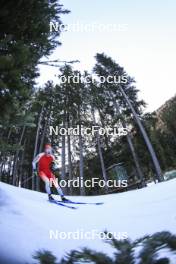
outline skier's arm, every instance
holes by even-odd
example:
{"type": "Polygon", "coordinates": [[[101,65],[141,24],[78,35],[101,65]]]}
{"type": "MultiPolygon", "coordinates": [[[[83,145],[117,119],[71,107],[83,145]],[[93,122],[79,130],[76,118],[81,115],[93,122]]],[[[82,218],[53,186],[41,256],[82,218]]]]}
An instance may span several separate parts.
{"type": "Polygon", "coordinates": [[[55,162],[56,160],[55,156],[53,155],[51,155],[53,159],[52,162],[55,162]]]}
{"type": "Polygon", "coordinates": [[[39,161],[40,159],[43,155],[43,153],[41,153],[37,155],[34,159],[32,163],[32,166],[33,170],[36,170],[36,165],[39,161]]]}

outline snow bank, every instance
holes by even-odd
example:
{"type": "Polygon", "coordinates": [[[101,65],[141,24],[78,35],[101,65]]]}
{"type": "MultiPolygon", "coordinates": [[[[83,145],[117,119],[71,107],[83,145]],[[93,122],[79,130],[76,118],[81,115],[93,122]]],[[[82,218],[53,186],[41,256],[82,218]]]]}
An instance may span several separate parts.
{"type": "Polygon", "coordinates": [[[95,249],[107,252],[112,253],[111,248],[98,237],[89,239],[82,238],[78,239],[56,239],[56,234],[61,231],[63,235],[72,232],[76,232],[80,235],[93,230],[100,232],[107,230],[113,233],[121,235],[127,234],[129,238],[133,239],[138,238],[146,234],[152,234],[158,231],[170,231],[175,233],[176,227],[176,211],[174,210],[176,202],[176,179],[138,190],[117,194],[89,197],[68,197],[74,201],[102,202],[105,204],[99,206],[91,205],[79,205],[79,210],[73,210],[48,203],[46,194],[36,192],[16,187],[2,183],[0,183],[0,258],[3,259],[3,264],[8,263],[35,263],[32,257],[36,250],[43,249],[51,250],[59,259],[67,252],[74,249],[86,246],[95,249]],[[52,238],[50,234],[55,234],[52,238]]]}

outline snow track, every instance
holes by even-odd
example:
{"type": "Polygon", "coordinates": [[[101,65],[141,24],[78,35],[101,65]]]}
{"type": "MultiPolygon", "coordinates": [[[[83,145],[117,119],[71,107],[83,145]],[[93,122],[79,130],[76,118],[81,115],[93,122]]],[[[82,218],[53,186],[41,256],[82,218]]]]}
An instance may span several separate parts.
{"type": "Polygon", "coordinates": [[[121,235],[125,233],[132,239],[138,238],[146,234],[152,234],[158,231],[167,231],[176,232],[176,212],[175,208],[176,200],[176,179],[138,190],[104,196],[84,197],[68,197],[69,199],[79,201],[92,203],[93,201],[105,203],[100,206],[78,205],[79,210],[70,210],[67,208],[48,203],[46,194],[15,187],[0,182],[0,263],[7,264],[14,263],[35,263],[32,257],[36,250],[45,249],[52,251],[59,259],[69,250],[79,248],[85,246],[102,251],[112,253],[112,249],[99,238],[91,239],[79,238],[81,239],[63,239],[50,236],[59,232],[65,232],[65,234],[72,232],[83,233],[92,231],[101,232],[106,230],[121,235]]]}

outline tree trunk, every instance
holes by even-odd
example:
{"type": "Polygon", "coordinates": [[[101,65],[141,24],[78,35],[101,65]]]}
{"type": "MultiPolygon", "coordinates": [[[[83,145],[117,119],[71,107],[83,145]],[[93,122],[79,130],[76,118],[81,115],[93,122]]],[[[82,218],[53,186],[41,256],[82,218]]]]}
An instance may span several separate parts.
{"type": "MultiPolygon", "coordinates": [[[[142,172],[138,157],[138,156],[135,150],[132,140],[131,134],[129,132],[127,135],[127,141],[133,158],[136,168],[139,180],[140,179],[142,183],[142,185],[145,185],[143,172],[142,172]]],[[[111,95],[113,99],[113,103],[117,113],[120,115],[121,115],[121,113],[117,102],[113,96],[112,93],[111,95]]],[[[127,128],[126,123],[123,118],[121,120],[123,128],[127,128]]]]}
{"type": "Polygon", "coordinates": [[[155,169],[156,173],[156,177],[159,182],[161,182],[163,179],[162,173],[159,162],[157,158],[156,154],[148,136],[137,114],[128,97],[121,86],[119,86],[122,94],[132,112],[137,124],[138,124],[140,130],[148,149],[152,159],[155,169]]]}
{"type": "Polygon", "coordinates": [[[79,125],[79,160],[80,158],[79,165],[79,169],[80,185],[80,193],[81,195],[85,195],[84,179],[84,171],[83,166],[84,168],[83,152],[83,144],[81,130],[81,121],[80,106],[78,108],[78,117],[79,121],[78,119],[79,125]],[[81,182],[83,182],[83,187],[81,183],[81,182]]]}
{"type": "MultiPolygon", "coordinates": [[[[39,116],[36,135],[35,142],[35,144],[33,158],[34,159],[37,154],[38,145],[39,139],[40,128],[43,114],[44,105],[42,105],[42,108],[39,116]]],[[[35,179],[36,180],[34,176],[34,174],[31,176],[33,176],[32,179],[32,190],[35,190],[35,181],[36,183],[35,179]]]]}
{"type": "MultiPolygon", "coordinates": [[[[100,120],[102,127],[105,127],[105,124],[103,119],[103,115],[100,109],[97,109],[100,117],[100,120]]],[[[104,134],[106,148],[109,149],[109,140],[107,135],[105,132],[105,136],[104,134]]]]}
{"type": "Polygon", "coordinates": [[[130,132],[127,136],[127,141],[129,145],[133,158],[136,168],[139,180],[141,181],[143,186],[145,186],[144,174],[143,173],[141,169],[141,165],[140,167],[138,156],[136,152],[132,141],[131,135],[130,132]]]}
{"type": "MultiPolygon", "coordinates": [[[[71,151],[71,144],[70,135],[67,135],[67,139],[68,153],[68,166],[69,176],[69,180],[72,180],[72,166],[71,151]]],[[[69,114],[67,114],[67,128],[71,127],[70,126],[69,114]]],[[[72,184],[70,187],[70,193],[72,196],[73,191],[72,184]]]]}
{"type": "MultiPolygon", "coordinates": [[[[65,175],[66,171],[65,162],[66,161],[65,156],[65,146],[66,148],[65,139],[65,135],[62,135],[62,152],[61,156],[62,154],[61,159],[62,168],[61,171],[61,179],[64,180],[65,180],[65,175]]],[[[65,128],[66,111],[64,109],[63,124],[63,128],[65,128]]]]}
{"type": "Polygon", "coordinates": [[[39,149],[39,153],[41,153],[43,149],[44,145],[44,142],[46,134],[48,123],[48,119],[46,119],[45,122],[44,127],[42,133],[40,144],[39,149]]]}
{"type": "Polygon", "coordinates": [[[26,139],[24,141],[23,150],[20,163],[19,178],[19,187],[22,187],[23,173],[23,168],[25,153],[26,139]]]}
{"type": "MultiPolygon", "coordinates": [[[[96,138],[98,150],[98,152],[100,160],[101,167],[102,171],[102,175],[105,182],[107,182],[107,176],[104,162],[104,158],[103,157],[101,145],[99,132],[96,133],[96,138]]],[[[96,122],[95,115],[93,107],[92,106],[91,112],[92,110],[93,124],[96,125],[96,122]]],[[[106,184],[105,187],[105,191],[108,192],[108,188],[106,184]]]]}
{"type": "MultiPolygon", "coordinates": [[[[17,177],[18,163],[18,159],[20,151],[20,150],[19,148],[16,152],[14,159],[13,170],[13,185],[17,185],[17,181],[16,183],[17,177]]],[[[26,127],[24,125],[22,131],[19,142],[19,146],[20,148],[23,139],[26,127]]]]}

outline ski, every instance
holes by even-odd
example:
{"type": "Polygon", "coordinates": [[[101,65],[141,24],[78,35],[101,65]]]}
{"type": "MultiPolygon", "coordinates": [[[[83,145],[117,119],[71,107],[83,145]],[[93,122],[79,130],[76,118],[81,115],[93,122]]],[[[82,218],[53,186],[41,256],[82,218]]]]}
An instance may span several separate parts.
{"type": "Polygon", "coordinates": [[[67,201],[59,201],[60,203],[65,204],[75,204],[75,205],[77,204],[80,205],[78,204],[82,205],[80,204],[85,205],[101,205],[105,203],[101,202],[92,203],[86,202],[77,202],[69,200],[67,201]]]}
{"type": "Polygon", "coordinates": [[[78,209],[78,207],[67,205],[60,201],[54,200],[50,201],[52,200],[49,200],[50,203],[53,203],[67,208],[74,209],[78,209]]]}

